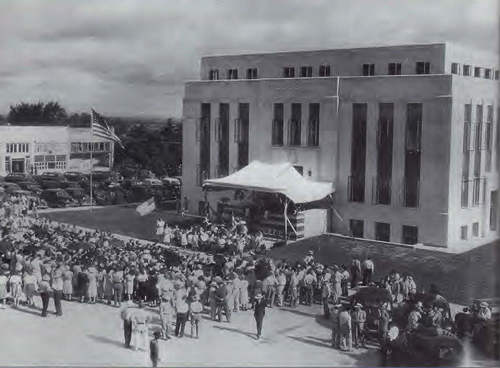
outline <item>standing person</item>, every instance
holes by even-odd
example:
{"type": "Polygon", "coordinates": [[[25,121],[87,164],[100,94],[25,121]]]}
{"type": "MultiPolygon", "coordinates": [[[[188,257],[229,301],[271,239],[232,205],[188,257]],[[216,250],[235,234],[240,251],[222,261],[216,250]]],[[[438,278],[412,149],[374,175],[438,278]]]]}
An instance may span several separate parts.
{"type": "Polygon", "coordinates": [[[224,309],[224,312],[226,316],[227,322],[230,322],[231,316],[231,311],[229,308],[227,301],[228,290],[224,282],[222,280],[219,286],[218,284],[218,286],[215,292],[215,299],[217,307],[217,313],[218,321],[221,322],[222,318],[222,312],[224,309]]]}
{"type": "Polygon", "coordinates": [[[217,303],[216,292],[218,287],[216,282],[212,281],[210,284],[208,294],[208,298],[210,310],[210,314],[212,321],[215,321],[217,312],[217,303]]]}
{"type": "Polygon", "coordinates": [[[360,303],[356,303],[354,307],[354,311],[352,313],[352,325],[354,345],[357,349],[361,343],[364,348],[365,344],[365,339],[364,330],[366,319],[366,312],[362,309],[362,305],[360,303]]]}
{"type": "Polygon", "coordinates": [[[352,332],[351,317],[348,308],[344,307],[338,316],[339,320],[340,345],[340,349],[344,351],[351,351],[352,347],[352,332]]]}
{"type": "Polygon", "coordinates": [[[46,274],[42,277],[42,280],[39,285],[39,291],[42,302],[42,310],[41,314],[42,318],[47,316],[47,311],[49,303],[51,287],[50,286],[50,276],[46,274]]]}
{"type": "MultiPolygon", "coordinates": [[[[37,280],[35,276],[33,275],[32,268],[28,266],[23,280],[24,284],[24,292],[26,296],[28,307],[34,307],[34,302],[33,297],[37,288],[37,280]]],[[[0,299],[1,301],[1,296],[0,299]]]]}
{"type": "Polygon", "coordinates": [[[105,274],[104,287],[104,294],[107,304],[107,305],[111,305],[111,301],[113,298],[113,286],[114,288],[113,281],[113,270],[109,269],[107,273],[105,274]]]}
{"type": "Polygon", "coordinates": [[[374,264],[370,257],[368,256],[363,263],[363,285],[368,285],[372,282],[372,278],[374,273],[374,264]]]}
{"type": "Polygon", "coordinates": [[[379,339],[381,351],[385,353],[386,351],[388,339],[389,326],[391,319],[390,314],[388,310],[388,303],[384,302],[379,310],[379,321],[378,325],[379,331],[379,339]]]}
{"type": "Polygon", "coordinates": [[[159,345],[160,332],[156,330],[153,334],[153,338],[150,342],[149,348],[151,363],[152,361],[152,367],[156,368],[160,360],[159,345]]]}
{"type": "Polygon", "coordinates": [[[90,267],[87,271],[87,276],[89,281],[87,289],[87,292],[89,303],[94,304],[96,303],[97,293],[97,271],[94,267],[90,267]]]}
{"type": "Polygon", "coordinates": [[[249,305],[249,295],[248,291],[249,283],[245,276],[241,274],[240,279],[240,305],[242,310],[245,311],[248,309],[249,305]]]}
{"type": "Polygon", "coordinates": [[[162,334],[164,339],[169,339],[169,333],[170,317],[172,313],[172,303],[170,298],[168,294],[163,294],[161,298],[159,309],[159,313],[162,327],[162,334]]]}
{"type": "Polygon", "coordinates": [[[2,274],[0,274],[0,300],[1,304],[0,308],[5,309],[5,305],[7,296],[7,286],[8,282],[9,266],[8,264],[2,264],[2,271],[1,269],[2,274]]]}
{"type": "Polygon", "coordinates": [[[350,276],[349,272],[344,264],[342,264],[341,267],[342,270],[341,275],[342,276],[341,281],[341,290],[343,298],[348,296],[348,288],[350,276]]]}
{"type": "Polygon", "coordinates": [[[316,281],[316,278],[314,274],[312,269],[309,269],[304,277],[305,297],[305,304],[311,306],[313,302],[314,285],[316,281]]]}
{"type": "Polygon", "coordinates": [[[338,267],[334,265],[334,271],[332,277],[333,288],[332,289],[332,299],[334,304],[338,304],[342,293],[341,283],[342,281],[342,275],[338,267]]]}
{"type": "Polygon", "coordinates": [[[89,281],[86,267],[82,267],[81,271],[78,274],[78,288],[80,299],[80,303],[83,303],[88,292],[88,289],[89,281]]]}
{"type": "Polygon", "coordinates": [[[279,308],[284,306],[284,293],[287,280],[285,272],[281,269],[278,274],[277,283],[278,304],[279,308]]]}
{"type": "Polygon", "coordinates": [[[324,317],[328,319],[330,315],[329,301],[331,293],[331,288],[329,279],[324,278],[322,282],[322,287],[321,291],[322,295],[322,301],[323,307],[324,317]]]}
{"type": "Polygon", "coordinates": [[[22,280],[18,270],[19,268],[20,267],[16,267],[15,271],[12,274],[9,279],[10,292],[14,302],[14,306],[16,309],[19,305],[19,299],[22,293],[22,280]]]}
{"type": "Polygon", "coordinates": [[[114,304],[117,308],[122,301],[123,297],[123,272],[121,269],[117,268],[113,273],[113,290],[114,304]]]}
{"type": "Polygon", "coordinates": [[[130,348],[131,344],[132,330],[132,321],[131,317],[132,317],[130,308],[132,304],[133,303],[123,303],[122,310],[121,308],[120,314],[121,318],[123,321],[124,343],[124,344],[126,348],[130,348]]]}
{"type": "Polygon", "coordinates": [[[193,301],[190,303],[189,310],[191,321],[191,337],[194,338],[194,331],[196,331],[196,337],[198,340],[199,336],[199,333],[201,321],[201,314],[203,310],[203,305],[199,302],[199,297],[196,293],[193,297],[193,301]]]}
{"type": "Polygon", "coordinates": [[[135,272],[131,269],[127,274],[125,277],[125,292],[127,300],[132,300],[134,289],[135,272]]]}
{"type": "Polygon", "coordinates": [[[70,301],[72,300],[73,288],[73,281],[72,283],[73,277],[73,273],[67,265],[64,269],[62,276],[63,278],[63,295],[66,300],[70,301]]]}
{"type": "Polygon", "coordinates": [[[295,267],[294,269],[293,267],[292,272],[290,278],[289,289],[290,301],[290,305],[293,309],[294,308],[296,307],[299,300],[298,288],[299,286],[299,281],[295,267]]]}
{"type": "Polygon", "coordinates": [[[357,259],[353,259],[351,265],[351,288],[355,288],[357,285],[361,277],[361,262],[357,259]]]}
{"type": "Polygon", "coordinates": [[[63,279],[61,267],[59,264],[52,272],[52,285],[54,304],[57,316],[62,316],[62,309],[61,302],[63,290],[63,279]]]}
{"type": "Polygon", "coordinates": [[[157,221],[156,226],[156,235],[159,242],[161,242],[162,241],[165,228],[165,221],[161,218],[160,217],[157,221]]]}
{"type": "Polygon", "coordinates": [[[143,304],[139,301],[138,309],[134,310],[131,317],[132,321],[132,344],[135,350],[141,349],[147,351],[148,328],[148,324],[150,321],[150,316],[143,308],[143,304]]]}
{"type": "Polygon", "coordinates": [[[331,324],[332,332],[332,342],[331,344],[333,348],[338,349],[339,349],[340,345],[340,334],[339,329],[340,331],[339,324],[339,309],[341,306],[341,304],[338,304],[334,305],[330,313],[331,324]]]}
{"type": "Polygon", "coordinates": [[[255,295],[254,300],[255,298],[254,305],[254,317],[256,322],[257,334],[257,339],[260,339],[262,332],[263,321],[265,314],[265,310],[267,302],[266,301],[262,294],[260,292],[255,295]]]}
{"type": "Polygon", "coordinates": [[[186,290],[183,288],[177,290],[175,298],[176,319],[175,334],[178,337],[184,337],[185,324],[187,320],[187,316],[189,309],[187,302],[187,295],[186,290]]]}

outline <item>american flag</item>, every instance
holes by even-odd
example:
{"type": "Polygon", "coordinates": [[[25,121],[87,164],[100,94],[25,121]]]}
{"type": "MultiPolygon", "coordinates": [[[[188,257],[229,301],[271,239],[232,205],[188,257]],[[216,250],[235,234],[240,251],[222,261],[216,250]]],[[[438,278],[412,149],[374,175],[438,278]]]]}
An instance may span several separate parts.
{"type": "Polygon", "coordinates": [[[95,136],[110,140],[120,145],[121,148],[124,149],[124,146],[121,140],[114,132],[109,126],[104,117],[99,114],[93,109],[91,111],[91,127],[93,136],[95,136]]]}

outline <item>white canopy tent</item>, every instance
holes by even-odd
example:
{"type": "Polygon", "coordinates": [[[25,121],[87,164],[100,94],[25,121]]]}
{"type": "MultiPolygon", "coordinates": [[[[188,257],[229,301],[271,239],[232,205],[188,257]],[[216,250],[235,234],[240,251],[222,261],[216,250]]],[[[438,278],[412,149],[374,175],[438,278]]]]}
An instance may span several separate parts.
{"type": "MultiPolygon", "coordinates": [[[[257,161],[252,161],[249,165],[230,175],[222,178],[204,180],[203,189],[214,188],[237,189],[271,193],[278,193],[283,194],[286,198],[297,204],[319,201],[332,194],[334,190],[332,183],[324,182],[316,182],[305,178],[289,163],[284,163],[270,164],[257,161]]],[[[287,230],[286,222],[288,222],[294,231],[296,232],[289,220],[287,214],[288,200],[285,203],[284,213],[285,219],[285,238],[287,230]]]]}

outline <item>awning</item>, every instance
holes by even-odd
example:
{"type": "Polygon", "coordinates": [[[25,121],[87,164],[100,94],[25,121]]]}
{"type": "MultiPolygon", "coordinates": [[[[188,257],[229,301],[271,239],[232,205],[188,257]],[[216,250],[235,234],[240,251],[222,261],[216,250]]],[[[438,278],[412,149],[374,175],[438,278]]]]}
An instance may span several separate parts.
{"type": "Polygon", "coordinates": [[[306,203],[320,200],[326,197],[335,191],[331,182],[317,182],[309,180],[304,177],[289,163],[270,164],[257,161],[252,161],[249,165],[230,175],[222,178],[205,180],[203,186],[206,187],[212,187],[238,189],[274,193],[280,193],[286,196],[295,203],[306,203]]]}

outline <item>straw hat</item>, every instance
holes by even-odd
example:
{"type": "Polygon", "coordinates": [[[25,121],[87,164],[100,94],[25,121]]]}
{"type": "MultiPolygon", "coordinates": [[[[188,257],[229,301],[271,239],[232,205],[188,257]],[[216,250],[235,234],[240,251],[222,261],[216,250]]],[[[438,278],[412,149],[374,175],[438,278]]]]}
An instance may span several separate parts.
{"type": "Polygon", "coordinates": [[[255,295],[255,299],[258,299],[259,300],[263,298],[262,292],[261,294],[260,292],[255,295]]]}
{"type": "Polygon", "coordinates": [[[480,307],[483,308],[488,308],[489,306],[489,304],[485,301],[484,301],[480,303],[480,307]]]}

